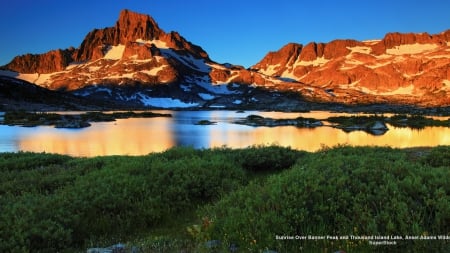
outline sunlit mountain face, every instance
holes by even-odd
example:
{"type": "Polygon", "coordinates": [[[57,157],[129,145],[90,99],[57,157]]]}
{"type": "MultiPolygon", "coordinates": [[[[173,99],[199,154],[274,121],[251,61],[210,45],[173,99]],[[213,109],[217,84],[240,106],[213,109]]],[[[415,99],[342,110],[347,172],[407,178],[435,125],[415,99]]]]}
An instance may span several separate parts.
{"type": "Polygon", "coordinates": [[[356,103],[391,102],[403,104],[416,104],[428,106],[450,105],[450,30],[432,36],[426,33],[416,34],[389,33],[381,40],[362,41],[348,40],[337,40],[327,43],[311,43],[304,46],[299,44],[288,44],[276,52],[271,52],[262,60],[251,68],[258,72],[281,79],[299,82],[296,84],[287,84],[283,89],[294,90],[313,100],[332,101],[351,104],[356,103]]]}
{"type": "Polygon", "coordinates": [[[146,107],[173,108],[195,108],[284,107],[289,108],[302,106],[302,102],[329,102],[347,104],[370,104],[377,103],[424,106],[450,106],[450,30],[435,35],[390,33],[380,40],[365,41],[345,40],[336,40],[328,43],[288,44],[276,52],[270,52],[258,63],[248,69],[238,65],[217,63],[199,46],[193,44],[176,32],[165,32],[150,16],[123,9],[115,26],[89,32],[78,48],[60,49],[43,54],[18,56],[0,70],[1,75],[22,79],[48,89],[66,91],[82,97],[146,107]]]}

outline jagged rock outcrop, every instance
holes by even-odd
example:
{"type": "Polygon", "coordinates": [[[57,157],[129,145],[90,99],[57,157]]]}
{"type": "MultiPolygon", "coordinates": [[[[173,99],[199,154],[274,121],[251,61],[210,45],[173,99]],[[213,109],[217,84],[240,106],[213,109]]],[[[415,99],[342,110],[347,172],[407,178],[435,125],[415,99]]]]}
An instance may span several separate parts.
{"type": "Polygon", "coordinates": [[[194,45],[183,38],[176,32],[165,33],[149,15],[140,14],[127,10],[123,10],[120,14],[115,26],[102,29],[95,29],[88,33],[78,49],[56,50],[38,55],[33,55],[29,54],[21,56],[17,56],[6,68],[20,73],[38,73],[42,74],[56,72],[64,70],[71,63],[94,61],[103,58],[113,46],[125,45],[124,57],[136,55],[138,60],[148,59],[154,56],[160,55],[152,44],[152,41],[157,41],[165,44],[164,46],[175,50],[179,53],[185,55],[189,54],[196,58],[204,58],[209,60],[208,55],[201,47],[194,45]]]}
{"type": "Polygon", "coordinates": [[[279,51],[273,52],[269,52],[259,64],[258,67],[261,68],[266,68],[269,66],[274,66],[273,69],[276,73],[277,69],[276,65],[279,64],[282,66],[288,65],[289,63],[290,62],[295,61],[299,56],[302,51],[303,46],[299,44],[295,43],[290,43],[282,47],[279,51]]]}
{"type": "Polygon", "coordinates": [[[196,58],[203,58],[209,60],[209,56],[208,55],[202,48],[191,43],[184,39],[179,33],[175,32],[172,31],[171,33],[165,34],[161,37],[161,40],[166,42],[168,47],[176,50],[182,54],[186,54],[187,53],[195,57],[196,58]]]}
{"type": "Polygon", "coordinates": [[[300,55],[300,60],[303,61],[311,61],[317,58],[319,58],[323,56],[324,48],[325,43],[319,43],[311,42],[305,46],[300,55]]]}
{"type": "Polygon", "coordinates": [[[431,35],[427,33],[421,33],[417,34],[413,33],[398,33],[398,32],[386,34],[383,39],[373,46],[373,53],[377,55],[386,53],[386,50],[402,45],[419,44],[435,44],[445,46],[450,39],[450,30],[445,31],[439,34],[431,35]]]}
{"type": "Polygon", "coordinates": [[[148,59],[154,56],[161,56],[161,54],[160,50],[153,45],[141,45],[140,43],[136,42],[128,42],[125,44],[125,48],[123,53],[122,58],[128,59],[133,58],[137,60],[141,60],[148,59]]]}
{"type": "Polygon", "coordinates": [[[116,46],[120,44],[124,45],[130,42],[134,42],[139,39],[146,41],[150,41],[158,38],[165,33],[159,27],[155,21],[150,16],[136,13],[124,9],[120,14],[115,26],[102,29],[96,29],[87,34],[76,55],[74,61],[80,62],[102,58],[108,46],[116,46]],[[103,51],[103,55],[98,53],[103,51]]]}
{"type": "Polygon", "coordinates": [[[18,56],[13,59],[6,67],[9,69],[22,73],[50,73],[64,70],[72,60],[72,55],[75,51],[75,49],[71,48],[66,50],[54,50],[44,54],[27,54],[22,56],[18,56]]]}
{"type": "Polygon", "coordinates": [[[296,90],[312,100],[319,101],[349,103],[362,103],[385,102],[416,104],[431,106],[450,105],[450,80],[448,76],[450,65],[450,30],[435,35],[407,33],[389,33],[381,40],[366,41],[344,40],[335,40],[328,43],[310,43],[305,46],[296,44],[296,51],[286,49],[292,48],[292,44],[287,45],[276,52],[270,52],[258,63],[250,68],[266,75],[296,81],[304,86],[299,88],[298,84],[288,84],[283,87],[292,90],[296,90]]]}

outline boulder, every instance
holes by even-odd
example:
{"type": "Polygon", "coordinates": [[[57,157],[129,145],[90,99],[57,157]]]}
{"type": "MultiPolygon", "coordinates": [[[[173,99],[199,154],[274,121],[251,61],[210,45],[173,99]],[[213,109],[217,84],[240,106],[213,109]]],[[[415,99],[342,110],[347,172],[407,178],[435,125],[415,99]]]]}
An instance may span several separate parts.
{"type": "Polygon", "coordinates": [[[55,128],[67,128],[74,129],[85,128],[90,126],[92,125],[88,122],[81,120],[63,120],[61,121],[60,121],[55,124],[55,128]]]}

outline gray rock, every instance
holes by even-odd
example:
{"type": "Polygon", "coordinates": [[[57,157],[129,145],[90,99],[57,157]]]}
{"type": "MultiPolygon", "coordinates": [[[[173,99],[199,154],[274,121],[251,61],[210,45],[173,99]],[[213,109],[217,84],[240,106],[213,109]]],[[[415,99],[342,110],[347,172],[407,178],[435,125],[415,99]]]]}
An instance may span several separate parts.
{"type": "Polygon", "coordinates": [[[114,252],[110,249],[100,248],[89,248],[88,250],[87,248],[87,253],[112,253],[114,252]]]}
{"type": "Polygon", "coordinates": [[[55,128],[69,128],[74,129],[85,128],[91,126],[91,124],[85,121],[77,120],[70,120],[72,121],[66,120],[68,121],[64,120],[66,121],[61,121],[55,124],[55,128]]]}
{"type": "Polygon", "coordinates": [[[375,130],[388,130],[388,128],[384,122],[376,121],[370,128],[370,129],[375,130]]]}
{"type": "Polygon", "coordinates": [[[211,241],[207,241],[205,244],[206,247],[209,248],[215,248],[219,247],[221,243],[220,240],[209,240],[211,241]]]}

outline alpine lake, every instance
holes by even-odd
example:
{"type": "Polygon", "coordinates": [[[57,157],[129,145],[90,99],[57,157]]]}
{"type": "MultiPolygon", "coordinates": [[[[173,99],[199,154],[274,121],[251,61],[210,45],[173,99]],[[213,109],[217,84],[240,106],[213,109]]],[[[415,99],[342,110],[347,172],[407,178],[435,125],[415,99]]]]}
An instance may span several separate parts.
{"type": "MultiPolygon", "coordinates": [[[[64,154],[79,157],[87,157],[117,155],[143,155],[156,152],[161,152],[176,146],[189,146],[200,149],[220,147],[239,148],[262,145],[276,145],[290,147],[297,150],[316,151],[325,147],[332,147],[338,145],[363,146],[388,146],[398,148],[423,147],[431,147],[441,145],[450,145],[450,128],[443,126],[428,126],[421,128],[400,127],[386,124],[387,129],[380,134],[360,130],[348,131],[334,127],[332,123],[325,121],[330,117],[365,115],[322,111],[314,111],[302,113],[296,112],[230,111],[222,110],[200,111],[183,111],[157,110],[156,113],[170,114],[170,117],[134,118],[117,119],[109,122],[94,122],[88,127],[78,129],[58,128],[51,126],[40,126],[28,127],[0,124],[0,152],[11,152],[26,151],[64,154]],[[320,126],[310,127],[302,127],[294,125],[256,126],[243,123],[251,115],[273,119],[291,119],[300,117],[316,119],[324,124],[320,126]]],[[[63,114],[79,114],[84,112],[57,112],[63,114]]],[[[432,117],[441,120],[448,120],[448,117],[432,117]]]]}

